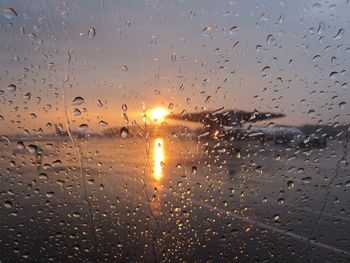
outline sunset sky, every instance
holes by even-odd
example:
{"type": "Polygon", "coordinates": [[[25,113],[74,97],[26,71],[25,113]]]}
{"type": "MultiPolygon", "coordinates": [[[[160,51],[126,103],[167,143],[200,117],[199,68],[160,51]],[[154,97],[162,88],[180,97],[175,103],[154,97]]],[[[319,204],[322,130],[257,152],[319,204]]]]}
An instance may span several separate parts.
{"type": "Polygon", "coordinates": [[[130,121],[141,122],[143,105],[147,110],[161,106],[178,113],[184,110],[188,112],[219,108],[283,112],[287,117],[277,121],[284,124],[323,123],[348,123],[350,108],[347,104],[350,98],[349,85],[350,32],[348,32],[350,7],[346,0],[340,0],[331,5],[326,1],[272,1],[268,4],[257,1],[122,1],[103,0],[49,1],[4,0],[0,4],[3,13],[0,17],[0,130],[2,134],[36,130],[40,128],[47,132],[46,123],[65,123],[64,106],[73,125],[87,124],[91,129],[98,131],[107,128],[98,124],[103,120],[110,127],[123,124],[122,103],[126,104],[130,121]],[[18,16],[10,18],[3,11],[7,8],[12,8],[18,16]],[[75,97],[82,97],[85,101],[80,105],[71,104],[75,97]],[[16,85],[16,91],[11,90],[10,84],[16,85]]]}

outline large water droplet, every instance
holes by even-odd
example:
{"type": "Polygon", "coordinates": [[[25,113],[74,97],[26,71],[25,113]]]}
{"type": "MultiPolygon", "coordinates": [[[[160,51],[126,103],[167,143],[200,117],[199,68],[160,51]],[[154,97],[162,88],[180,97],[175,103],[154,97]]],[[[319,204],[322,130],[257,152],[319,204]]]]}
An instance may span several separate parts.
{"type": "Polygon", "coordinates": [[[88,29],[88,37],[89,39],[93,39],[95,37],[96,33],[96,32],[95,28],[91,27],[88,29]]]}
{"type": "Polygon", "coordinates": [[[126,112],[128,108],[127,105],[128,104],[123,103],[122,105],[122,109],[125,113],[126,112]]]}
{"type": "Polygon", "coordinates": [[[82,105],[84,103],[84,99],[81,97],[77,97],[73,100],[72,104],[76,106],[82,105]]]}
{"type": "Polygon", "coordinates": [[[19,141],[17,144],[17,148],[21,151],[23,151],[25,148],[25,146],[23,142],[19,141]]]}
{"type": "Polygon", "coordinates": [[[90,127],[86,124],[80,124],[82,125],[78,125],[80,126],[78,127],[80,132],[87,132],[89,128],[90,127]]]}
{"type": "Polygon", "coordinates": [[[11,209],[12,207],[12,202],[8,200],[7,199],[4,203],[4,207],[8,209],[11,209]]]}
{"type": "Polygon", "coordinates": [[[290,180],[287,182],[288,189],[289,188],[290,189],[294,187],[294,181],[290,180]]]}
{"type": "Polygon", "coordinates": [[[229,29],[229,34],[232,35],[236,35],[239,31],[239,26],[234,26],[229,29]]]}
{"type": "Polygon", "coordinates": [[[47,191],[46,195],[48,198],[52,198],[53,197],[55,193],[52,191],[48,192],[47,191]]]}
{"type": "Polygon", "coordinates": [[[335,71],[330,73],[330,77],[331,79],[335,79],[338,75],[338,72],[335,71]]]}
{"type": "Polygon", "coordinates": [[[173,64],[176,60],[176,53],[174,52],[171,56],[171,61],[173,64]]]}
{"type": "Polygon", "coordinates": [[[37,146],[32,144],[28,146],[29,153],[31,153],[32,154],[37,152],[38,150],[37,146]]]}
{"type": "Polygon", "coordinates": [[[79,109],[75,108],[73,111],[73,115],[76,116],[80,116],[81,115],[81,111],[79,109]]]}
{"type": "Polygon", "coordinates": [[[310,183],[312,179],[311,177],[304,177],[303,179],[302,177],[302,182],[306,184],[310,183]]]}
{"type": "Polygon", "coordinates": [[[280,220],[280,216],[277,214],[273,216],[273,221],[275,222],[279,222],[280,220]]]}
{"type": "Polygon", "coordinates": [[[108,125],[108,123],[102,120],[99,122],[99,125],[102,127],[107,127],[108,125]]]}
{"type": "Polygon", "coordinates": [[[7,89],[9,92],[15,92],[17,88],[16,85],[12,84],[10,84],[7,89]]]}
{"type": "Polygon", "coordinates": [[[321,22],[320,21],[319,26],[317,30],[317,33],[320,34],[322,34],[324,32],[325,26],[325,22],[321,22]]]}
{"type": "Polygon", "coordinates": [[[11,8],[4,8],[3,11],[3,15],[8,19],[15,19],[17,16],[17,14],[15,10],[11,8]]]}
{"type": "Polygon", "coordinates": [[[124,139],[126,139],[128,137],[129,133],[128,128],[124,127],[123,126],[120,130],[120,137],[124,139]]]}
{"type": "Polygon", "coordinates": [[[340,109],[344,109],[347,103],[344,101],[341,102],[337,105],[339,105],[340,109]]]}
{"type": "Polygon", "coordinates": [[[196,174],[197,172],[197,166],[192,166],[192,174],[196,174]]]}
{"type": "Polygon", "coordinates": [[[342,27],[333,38],[334,40],[338,40],[342,38],[345,32],[345,31],[342,27]]]}

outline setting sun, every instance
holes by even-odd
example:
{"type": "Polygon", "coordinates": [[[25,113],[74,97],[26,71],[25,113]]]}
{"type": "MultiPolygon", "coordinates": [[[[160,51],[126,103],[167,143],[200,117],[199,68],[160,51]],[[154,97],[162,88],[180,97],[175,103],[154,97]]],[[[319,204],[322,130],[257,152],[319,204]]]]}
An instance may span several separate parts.
{"type": "Polygon", "coordinates": [[[157,107],[150,111],[150,114],[152,121],[157,122],[162,122],[169,113],[165,108],[157,107]]]}

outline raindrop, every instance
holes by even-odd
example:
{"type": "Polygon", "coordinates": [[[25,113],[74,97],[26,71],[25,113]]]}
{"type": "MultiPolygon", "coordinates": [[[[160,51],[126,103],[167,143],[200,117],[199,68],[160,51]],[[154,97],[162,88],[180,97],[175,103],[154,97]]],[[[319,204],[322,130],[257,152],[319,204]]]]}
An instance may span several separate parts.
{"type": "Polygon", "coordinates": [[[229,34],[232,35],[236,35],[239,31],[239,27],[238,26],[234,26],[229,29],[229,34]]]}
{"type": "Polygon", "coordinates": [[[127,106],[128,105],[124,103],[123,102],[122,107],[123,112],[126,112],[128,108],[127,106]]]}
{"type": "Polygon", "coordinates": [[[124,111],[123,113],[124,123],[127,124],[129,123],[129,119],[126,113],[124,111]]]}
{"type": "Polygon", "coordinates": [[[279,206],[280,205],[284,204],[284,198],[279,198],[278,201],[279,206]]]}
{"type": "Polygon", "coordinates": [[[310,115],[316,112],[315,111],[314,109],[311,109],[308,111],[308,115],[310,115]]]}
{"type": "Polygon", "coordinates": [[[14,9],[10,8],[4,8],[3,11],[3,15],[8,19],[14,19],[18,16],[16,11],[14,9]]]}
{"type": "Polygon", "coordinates": [[[342,27],[333,38],[334,40],[338,40],[342,38],[344,34],[345,31],[342,27]]]}
{"type": "Polygon", "coordinates": [[[60,160],[56,160],[52,163],[53,167],[56,167],[62,165],[62,161],[60,160]]]}
{"type": "Polygon", "coordinates": [[[36,145],[30,144],[32,145],[28,145],[28,147],[29,153],[34,154],[32,153],[36,153],[38,149],[36,145]]]}
{"type": "Polygon", "coordinates": [[[99,107],[103,107],[103,104],[101,100],[99,99],[98,98],[97,104],[99,107]]]}
{"type": "Polygon", "coordinates": [[[12,84],[10,84],[7,89],[9,92],[15,92],[17,88],[16,85],[12,84]]]}
{"type": "Polygon", "coordinates": [[[285,16],[286,15],[282,14],[280,15],[278,20],[280,24],[283,24],[285,17],[285,16]]]}
{"type": "Polygon", "coordinates": [[[337,105],[339,105],[340,109],[344,109],[347,103],[344,101],[341,102],[337,105]]]}
{"type": "Polygon", "coordinates": [[[171,57],[171,61],[173,64],[176,60],[176,53],[174,53],[176,52],[172,53],[171,57]]]}
{"type": "Polygon", "coordinates": [[[99,125],[102,127],[107,127],[108,125],[108,123],[102,120],[99,122],[99,125]]]}
{"type": "Polygon", "coordinates": [[[241,154],[240,150],[236,150],[236,156],[239,160],[241,158],[241,154]]]}
{"type": "Polygon", "coordinates": [[[280,220],[280,216],[277,214],[273,216],[273,221],[275,222],[279,222],[280,220]]]}
{"type": "Polygon", "coordinates": [[[124,139],[126,139],[128,137],[129,133],[128,128],[124,127],[123,126],[120,130],[120,137],[124,139]]]}
{"type": "Polygon", "coordinates": [[[192,166],[192,174],[196,174],[197,172],[197,167],[196,166],[192,166]]]}
{"type": "Polygon", "coordinates": [[[8,209],[11,209],[12,207],[12,202],[8,200],[7,199],[4,203],[4,207],[8,209]]]}
{"type": "Polygon", "coordinates": [[[209,26],[205,27],[202,31],[202,32],[211,31],[211,27],[209,26]]]}
{"type": "Polygon", "coordinates": [[[73,111],[73,115],[76,116],[80,116],[81,115],[81,111],[79,109],[75,108],[73,111]]]}
{"type": "Polygon", "coordinates": [[[303,179],[302,177],[302,182],[306,184],[310,183],[311,181],[311,177],[304,177],[303,179]]]}
{"type": "Polygon", "coordinates": [[[78,127],[81,132],[86,132],[88,129],[89,128],[87,124],[80,124],[82,125],[78,125],[80,126],[78,127]]]}
{"type": "Polygon", "coordinates": [[[25,148],[25,146],[23,142],[19,141],[17,144],[17,148],[21,151],[23,151],[25,148]]]}
{"type": "Polygon", "coordinates": [[[96,33],[96,32],[95,28],[91,27],[88,29],[88,37],[89,39],[93,39],[95,37],[96,33]]]}
{"type": "Polygon", "coordinates": [[[316,55],[312,58],[314,62],[315,61],[316,61],[320,58],[322,57],[320,55],[316,55]]]}
{"type": "Polygon", "coordinates": [[[48,198],[52,198],[54,196],[54,192],[50,191],[52,192],[47,192],[46,195],[48,198]]]}
{"type": "Polygon", "coordinates": [[[26,93],[24,96],[25,100],[28,100],[28,102],[31,98],[31,93],[26,93]]]}
{"type": "Polygon", "coordinates": [[[45,173],[40,173],[38,176],[39,179],[43,180],[47,180],[48,178],[47,174],[45,173]]]}
{"type": "Polygon", "coordinates": [[[268,21],[270,17],[270,14],[265,12],[263,13],[262,13],[261,17],[261,21],[268,21]]]}
{"type": "Polygon", "coordinates": [[[313,11],[318,11],[321,7],[322,9],[322,5],[320,3],[316,3],[312,5],[312,8],[315,10],[313,11]]]}
{"type": "Polygon", "coordinates": [[[338,73],[338,72],[335,71],[330,73],[330,77],[331,79],[335,79],[337,77],[338,73]]]}
{"type": "Polygon", "coordinates": [[[128,71],[128,66],[124,65],[123,64],[122,69],[124,72],[128,71]]]}
{"type": "Polygon", "coordinates": [[[11,141],[9,137],[5,135],[1,136],[0,140],[7,144],[8,145],[12,144],[11,143],[11,141]]]}
{"type": "Polygon", "coordinates": [[[81,216],[79,212],[74,212],[73,215],[73,217],[78,218],[82,217],[81,216]]]}
{"type": "Polygon", "coordinates": [[[290,180],[287,182],[288,189],[289,188],[290,189],[294,187],[294,181],[290,180]]]}
{"type": "Polygon", "coordinates": [[[73,100],[72,104],[76,106],[82,105],[84,103],[84,99],[81,97],[77,97],[73,100]]]}
{"type": "Polygon", "coordinates": [[[270,66],[265,66],[262,70],[262,72],[266,72],[265,71],[271,68],[270,66]]]}
{"type": "Polygon", "coordinates": [[[305,172],[304,168],[301,167],[297,169],[297,173],[305,173],[305,172]]]}
{"type": "Polygon", "coordinates": [[[319,25],[317,32],[318,34],[322,34],[324,32],[325,26],[325,22],[320,22],[319,25]]]}
{"type": "Polygon", "coordinates": [[[337,57],[333,56],[331,58],[331,63],[334,64],[337,59],[337,57]]]}

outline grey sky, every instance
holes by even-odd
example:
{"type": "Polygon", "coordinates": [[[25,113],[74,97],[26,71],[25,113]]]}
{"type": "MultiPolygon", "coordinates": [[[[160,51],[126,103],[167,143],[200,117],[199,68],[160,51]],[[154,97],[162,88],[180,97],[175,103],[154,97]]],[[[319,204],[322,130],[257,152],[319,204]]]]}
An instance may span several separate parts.
{"type": "Polygon", "coordinates": [[[197,111],[203,108],[215,109],[221,107],[254,110],[284,112],[288,116],[280,122],[292,124],[309,123],[348,122],[350,107],[344,104],[349,101],[349,76],[348,67],[350,60],[350,6],[346,0],[332,1],[145,1],[80,0],[76,1],[17,1],[0,1],[1,10],[12,7],[18,15],[14,20],[0,15],[0,85],[4,93],[0,95],[0,114],[5,119],[1,121],[0,131],[5,132],[44,128],[47,122],[63,122],[62,83],[65,75],[69,75],[69,80],[65,83],[69,117],[78,125],[86,122],[92,129],[102,129],[96,124],[102,119],[107,121],[111,126],[121,122],[121,103],[127,103],[129,115],[139,121],[143,103],[148,107],[173,103],[175,111],[197,111]],[[74,107],[70,103],[77,95],[85,98],[85,104],[79,107],[83,113],[79,116],[73,116],[74,107]],[[18,86],[16,92],[9,92],[7,86],[13,82],[18,86]],[[95,28],[96,36],[90,39],[87,34],[90,27],[95,28]],[[104,103],[103,107],[96,106],[99,98],[104,103]],[[26,93],[31,93],[31,100],[23,98],[26,93]],[[68,66],[68,50],[72,60],[68,66]],[[341,28],[341,37],[335,37],[341,28]],[[39,104],[36,97],[42,98],[39,104]],[[36,118],[30,115],[35,112],[36,118]]]}

